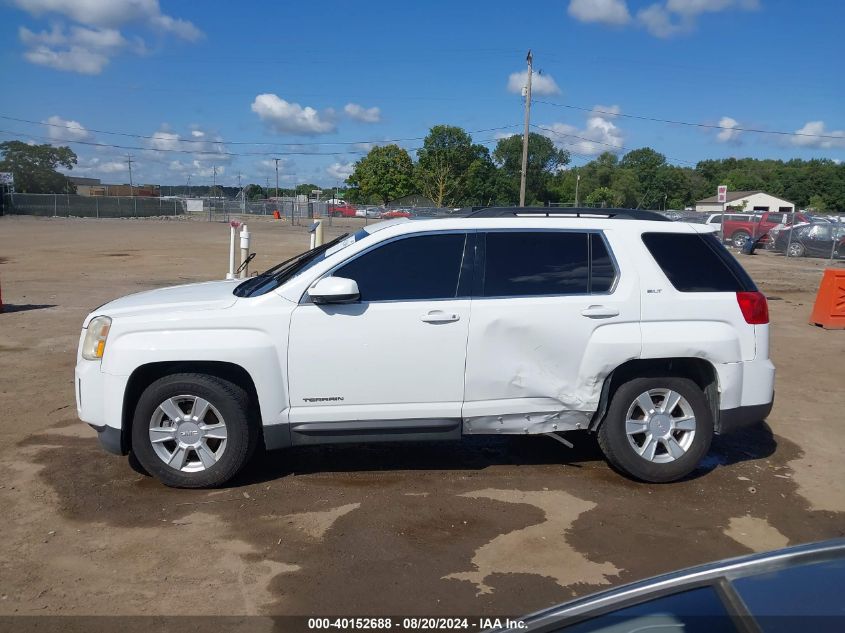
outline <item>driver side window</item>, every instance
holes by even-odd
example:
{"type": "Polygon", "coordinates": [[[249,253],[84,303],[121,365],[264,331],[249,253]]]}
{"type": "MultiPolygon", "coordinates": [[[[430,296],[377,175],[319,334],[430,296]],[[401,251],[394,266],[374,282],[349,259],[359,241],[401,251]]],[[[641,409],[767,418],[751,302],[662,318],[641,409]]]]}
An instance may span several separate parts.
{"type": "Polygon", "coordinates": [[[333,276],[352,279],[357,282],[362,302],[427,300],[457,298],[467,235],[462,233],[424,235],[395,240],[376,247],[335,270],[333,276]]]}

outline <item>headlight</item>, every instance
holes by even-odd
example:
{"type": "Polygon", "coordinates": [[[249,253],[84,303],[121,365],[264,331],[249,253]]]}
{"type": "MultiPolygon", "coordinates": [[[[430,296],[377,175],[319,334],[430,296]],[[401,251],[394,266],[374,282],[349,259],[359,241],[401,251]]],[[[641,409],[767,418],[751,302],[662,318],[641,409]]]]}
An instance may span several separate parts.
{"type": "Polygon", "coordinates": [[[82,357],[87,360],[97,360],[102,359],[106,342],[112,321],[109,317],[103,316],[98,316],[91,320],[88,325],[82,348],[82,357]]]}

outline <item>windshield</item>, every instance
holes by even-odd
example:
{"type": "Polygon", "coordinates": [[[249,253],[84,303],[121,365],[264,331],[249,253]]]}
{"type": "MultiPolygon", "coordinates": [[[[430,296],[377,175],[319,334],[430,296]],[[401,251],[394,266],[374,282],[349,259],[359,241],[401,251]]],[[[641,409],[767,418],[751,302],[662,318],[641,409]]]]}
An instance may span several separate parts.
{"type": "Polygon", "coordinates": [[[252,297],[262,295],[280,286],[329,257],[369,235],[368,231],[363,228],[352,234],[344,234],[331,241],[288,259],[245,281],[235,288],[234,295],[241,297],[252,297]]]}

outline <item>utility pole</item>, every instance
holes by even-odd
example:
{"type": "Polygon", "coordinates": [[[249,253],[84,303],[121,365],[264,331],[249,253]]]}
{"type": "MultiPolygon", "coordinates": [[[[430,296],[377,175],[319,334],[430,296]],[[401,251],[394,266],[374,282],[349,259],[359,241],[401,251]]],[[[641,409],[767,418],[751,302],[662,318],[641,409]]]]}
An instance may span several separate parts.
{"type": "Polygon", "coordinates": [[[524,129],[520,186],[520,196],[519,207],[525,207],[526,183],[527,173],[528,151],[529,128],[530,122],[531,95],[533,64],[533,56],[529,49],[526,59],[527,63],[527,83],[525,95],[525,108],[524,129]]]}
{"type": "Polygon", "coordinates": [[[576,171],[576,177],[575,200],[575,208],[579,207],[579,188],[580,178],[581,178],[580,174],[577,174],[577,168],[576,171]]]}
{"type": "Polygon", "coordinates": [[[189,174],[187,178],[187,183],[188,195],[189,199],[191,196],[191,175],[189,174]]]}
{"type": "Polygon", "coordinates": [[[278,193],[279,185],[279,172],[278,170],[279,158],[274,158],[275,164],[276,182],[276,186],[275,197],[278,198],[279,192],[278,193]]]}
{"type": "Polygon", "coordinates": [[[127,160],[129,173],[130,195],[134,197],[134,191],[132,175],[132,162],[133,162],[131,154],[127,154],[127,160]]]}

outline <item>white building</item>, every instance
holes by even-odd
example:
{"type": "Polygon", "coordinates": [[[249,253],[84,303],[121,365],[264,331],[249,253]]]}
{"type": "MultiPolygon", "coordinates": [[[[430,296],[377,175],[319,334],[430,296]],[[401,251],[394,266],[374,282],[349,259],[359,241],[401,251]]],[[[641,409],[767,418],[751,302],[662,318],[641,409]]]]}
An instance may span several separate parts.
{"type": "Polygon", "coordinates": [[[695,207],[696,211],[712,213],[733,210],[740,210],[748,212],[756,211],[761,212],[792,212],[796,210],[793,202],[771,195],[762,191],[728,191],[726,203],[719,203],[716,195],[697,201],[695,207]]]}

